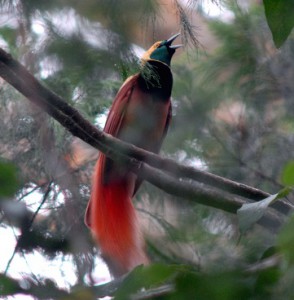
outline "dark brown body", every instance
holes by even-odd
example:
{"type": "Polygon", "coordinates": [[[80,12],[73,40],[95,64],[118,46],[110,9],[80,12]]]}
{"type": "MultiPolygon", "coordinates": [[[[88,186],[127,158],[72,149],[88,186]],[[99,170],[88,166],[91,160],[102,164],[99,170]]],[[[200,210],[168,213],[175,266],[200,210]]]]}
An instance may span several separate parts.
{"type": "MultiPolygon", "coordinates": [[[[100,154],[95,170],[91,197],[86,214],[86,224],[90,226],[99,245],[103,256],[114,276],[120,276],[140,264],[147,264],[148,260],[144,250],[144,245],[134,208],[131,199],[139,187],[141,183],[134,174],[129,171],[126,165],[108,159],[104,154],[100,154]]],[[[171,104],[170,100],[172,85],[172,75],[169,67],[157,61],[151,61],[150,65],[155,69],[155,75],[145,79],[141,73],[127,79],[119,91],[110,110],[104,130],[105,132],[137,146],[156,153],[160,150],[162,141],[166,134],[171,116],[171,104]]]]}

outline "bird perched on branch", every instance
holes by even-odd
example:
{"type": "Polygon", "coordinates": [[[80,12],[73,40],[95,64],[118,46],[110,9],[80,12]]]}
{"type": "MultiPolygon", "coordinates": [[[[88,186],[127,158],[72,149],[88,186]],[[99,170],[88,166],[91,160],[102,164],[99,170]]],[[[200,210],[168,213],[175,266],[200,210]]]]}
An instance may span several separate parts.
{"type": "MultiPolygon", "coordinates": [[[[107,119],[104,131],[124,141],[153,152],[158,153],[164,138],[167,132],[171,117],[171,95],[173,80],[170,65],[173,54],[182,45],[172,45],[172,43],[180,34],[176,34],[169,39],[157,42],[143,55],[141,72],[128,78],[117,93],[107,119]]],[[[126,165],[112,160],[101,153],[98,159],[93,177],[91,196],[85,216],[85,222],[90,227],[101,250],[101,254],[113,276],[118,277],[131,270],[139,264],[148,264],[148,259],[145,252],[143,238],[140,230],[136,213],[131,200],[141,184],[141,180],[136,175],[130,171],[126,165]]]]}

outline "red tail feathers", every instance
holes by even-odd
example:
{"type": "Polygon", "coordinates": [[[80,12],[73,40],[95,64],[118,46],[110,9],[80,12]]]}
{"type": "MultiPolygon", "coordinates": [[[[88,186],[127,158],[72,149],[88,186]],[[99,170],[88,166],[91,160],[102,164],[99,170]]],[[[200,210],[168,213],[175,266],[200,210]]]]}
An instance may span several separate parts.
{"type": "Polygon", "coordinates": [[[90,225],[94,235],[98,242],[104,259],[106,261],[111,272],[115,277],[119,276],[133,269],[136,265],[149,263],[144,251],[144,243],[140,233],[139,226],[137,219],[136,212],[131,201],[131,196],[133,192],[135,179],[134,175],[128,174],[123,178],[117,180],[106,184],[103,183],[103,171],[105,159],[104,155],[101,154],[96,166],[93,182],[92,192],[90,204],[86,217],[87,224],[90,225]]]}

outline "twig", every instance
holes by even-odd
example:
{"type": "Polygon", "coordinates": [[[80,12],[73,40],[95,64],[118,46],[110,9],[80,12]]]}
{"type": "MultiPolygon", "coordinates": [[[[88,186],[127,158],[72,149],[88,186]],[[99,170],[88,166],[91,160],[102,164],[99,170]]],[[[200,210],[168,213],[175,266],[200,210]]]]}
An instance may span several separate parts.
{"type": "Polygon", "coordinates": [[[270,268],[277,267],[281,264],[282,260],[282,259],[281,255],[273,255],[254,264],[253,264],[246,269],[245,272],[245,273],[249,275],[258,273],[266,270],[270,268]]]}
{"type": "MultiPolygon", "coordinates": [[[[42,201],[37,209],[33,215],[29,223],[25,225],[25,228],[23,228],[24,226],[22,226],[21,230],[24,231],[25,229],[25,231],[29,230],[33,223],[35,218],[37,215],[39,211],[45,202],[50,191],[52,182],[51,181],[48,185],[48,187],[43,197],[42,201]]],[[[5,269],[4,274],[6,274],[7,273],[13,259],[14,259],[15,255],[19,248],[19,243],[20,239],[17,239],[16,234],[15,237],[17,240],[13,253],[8,262],[5,269]]],[[[22,234],[24,234],[23,231],[22,234]]]]}
{"type": "MultiPolygon", "coordinates": [[[[11,264],[14,258],[19,247],[18,245],[18,241],[15,246],[14,250],[8,262],[7,263],[6,267],[4,271],[4,275],[6,275],[11,264]]],[[[16,241],[17,239],[16,235],[15,233],[13,229],[12,228],[16,241]]]]}
{"type": "Polygon", "coordinates": [[[46,191],[43,195],[43,196],[42,200],[37,209],[34,213],[31,219],[29,225],[28,223],[28,228],[30,228],[33,224],[34,221],[40,210],[46,201],[49,194],[51,190],[52,181],[50,181],[46,190],[46,191]]]}
{"type": "Polygon", "coordinates": [[[41,188],[43,185],[38,186],[37,184],[36,186],[29,191],[27,192],[22,194],[18,199],[18,201],[20,201],[24,198],[33,193],[37,190],[41,188]]]}
{"type": "Polygon", "coordinates": [[[156,297],[166,296],[166,295],[171,293],[175,291],[175,290],[174,286],[170,284],[166,284],[156,288],[151,289],[144,291],[139,292],[136,294],[130,297],[131,300],[140,300],[153,299],[156,297]]]}

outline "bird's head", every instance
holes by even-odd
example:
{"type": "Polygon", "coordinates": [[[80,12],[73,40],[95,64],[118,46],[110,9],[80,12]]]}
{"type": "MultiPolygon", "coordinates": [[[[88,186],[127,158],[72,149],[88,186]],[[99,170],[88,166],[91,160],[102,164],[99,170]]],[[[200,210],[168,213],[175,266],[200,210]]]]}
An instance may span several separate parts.
{"type": "Polygon", "coordinates": [[[183,46],[181,45],[171,45],[174,40],[181,34],[179,33],[172,36],[172,37],[167,40],[159,41],[152,45],[144,54],[142,58],[142,63],[144,64],[149,61],[158,61],[170,66],[171,59],[177,48],[179,48],[183,46]]]}

